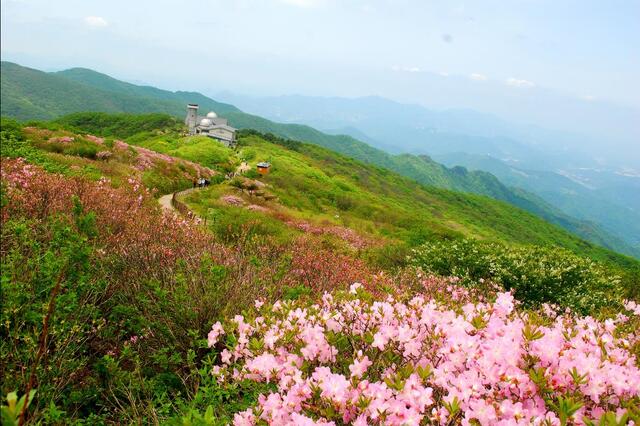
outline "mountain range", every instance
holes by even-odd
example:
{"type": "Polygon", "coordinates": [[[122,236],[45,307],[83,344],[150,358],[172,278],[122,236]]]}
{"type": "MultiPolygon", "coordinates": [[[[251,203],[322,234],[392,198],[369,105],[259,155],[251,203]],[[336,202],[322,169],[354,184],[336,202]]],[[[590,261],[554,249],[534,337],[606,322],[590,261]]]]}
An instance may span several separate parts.
{"type": "MultiPolygon", "coordinates": [[[[589,220],[577,220],[546,200],[526,190],[507,186],[492,174],[485,171],[470,171],[463,167],[448,168],[425,155],[401,154],[393,155],[357,139],[359,132],[352,132],[353,136],[323,132],[304,124],[280,123],[255,115],[245,113],[231,104],[216,101],[199,93],[191,92],[172,92],[152,87],[130,84],[88,69],[76,68],[58,72],[48,73],[7,62],[1,62],[1,115],[24,120],[51,120],[73,112],[84,111],[125,112],[135,113],[160,112],[183,118],[186,103],[198,103],[203,110],[212,110],[228,118],[233,126],[243,129],[253,129],[286,138],[310,142],[371,164],[397,172],[422,184],[484,195],[507,202],[533,213],[594,243],[619,252],[639,257],[640,249],[589,220]]],[[[525,149],[524,155],[529,155],[523,145],[512,142],[512,153],[517,153],[516,149],[525,149]]],[[[381,121],[380,128],[384,127],[385,122],[381,121]]]]}

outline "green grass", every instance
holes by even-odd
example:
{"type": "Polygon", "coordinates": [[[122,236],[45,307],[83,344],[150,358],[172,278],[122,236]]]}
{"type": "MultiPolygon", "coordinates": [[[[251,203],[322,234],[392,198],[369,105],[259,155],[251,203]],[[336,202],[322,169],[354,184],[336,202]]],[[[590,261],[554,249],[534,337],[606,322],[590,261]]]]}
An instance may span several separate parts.
{"type": "MultiPolygon", "coordinates": [[[[235,160],[233,151],[205,138],[174,139],[162,136],[141,143],[141,145],[209,166],[222,166],[242,158],[247,159],[252,166],[261,161],[271,161],[271,174],[261,178],[289,212],[297,217],[319,221],[327,221],[389,240],[401,241],[413,245],[430,240],[457,238],[463,236],[504,242],[510,244],[529,244],[564,247],[578,254],[628,267],[638,264],[634,260],[584,241],[534,215],[505,203],[482,196],[423,186],[414,181],[382,168],[360,162],[315,145],[284,141],[283,145],[266,140],[256,134],[241,137],[235,160]]],[[[189,200],[196,209],[202,200],[189,200]]]]}

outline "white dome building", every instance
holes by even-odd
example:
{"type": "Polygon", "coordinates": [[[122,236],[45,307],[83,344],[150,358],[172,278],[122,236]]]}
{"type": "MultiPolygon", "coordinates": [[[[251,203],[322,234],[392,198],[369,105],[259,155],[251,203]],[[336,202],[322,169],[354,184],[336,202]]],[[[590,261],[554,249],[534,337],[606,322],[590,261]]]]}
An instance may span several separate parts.
{"type": "Polygon", "coordinates": [[[236,134],[237,130],[228,124],[228,119],[219,117],[214,111],[207,112],[206,116],[199,116],[197,113],[198,109],[198,105],[190,103],[187,107],[187,116],[185,120],[190,135],[194,135],[198,134],[207,136],[220,142],[229,147],[235,146],[236,142],[236,134]]]}

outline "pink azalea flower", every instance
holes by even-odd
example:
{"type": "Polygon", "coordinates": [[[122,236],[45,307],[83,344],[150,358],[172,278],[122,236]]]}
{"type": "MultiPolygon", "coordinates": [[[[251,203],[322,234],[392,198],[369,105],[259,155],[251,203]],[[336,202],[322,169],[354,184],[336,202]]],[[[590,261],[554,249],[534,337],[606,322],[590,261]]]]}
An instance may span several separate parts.
{"type": "MultiPolygon", "coordinates": [[[[359,359],[354,359],[353,363],[348,367],[351,373],[351,377],[357,377],[357,378],[361,377],[372,364],[372,363],[366,355],[359,359]]],[[[361,351],[359,355],[361,357],[361,351]]]]}

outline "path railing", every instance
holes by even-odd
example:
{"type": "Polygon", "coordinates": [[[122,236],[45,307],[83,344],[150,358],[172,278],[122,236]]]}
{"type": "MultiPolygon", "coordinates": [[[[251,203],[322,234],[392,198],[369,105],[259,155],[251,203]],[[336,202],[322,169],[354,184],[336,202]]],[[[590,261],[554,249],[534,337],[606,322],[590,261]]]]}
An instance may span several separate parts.
{"type": "Polygon", "coordinates": [[[186,191],[180,191],[172,193],[171,203],[175,210],[177,211],[182,215],[189,218],[195,218],[196,216],[184,203],[178,200],[178,195],[183,193],[186,191]]]}

